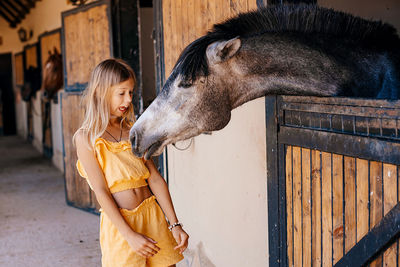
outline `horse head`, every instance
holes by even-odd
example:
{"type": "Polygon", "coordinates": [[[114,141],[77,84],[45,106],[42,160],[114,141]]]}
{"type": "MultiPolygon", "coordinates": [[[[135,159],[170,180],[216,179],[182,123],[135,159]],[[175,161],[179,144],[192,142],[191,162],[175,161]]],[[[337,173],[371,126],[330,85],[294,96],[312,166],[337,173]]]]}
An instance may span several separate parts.
{"type": "Polygon", "coordinates": [[[230,120],[231,110],[250,100],[269,94],[311,95],[316,96],[345,96],[378,98],[387,96],[393,99],[400,97],[400,77],[399,54],[400,40],[392,26],[378,22],[365,20],[348,14],[314,6],[289,6],[284,5],[242,14],[214,26],[212,30],[187,46],[181,54],[161,92],[130,130],[130,137],[133,153],[147,159],[162,152],[163,146],[195,136],[201,133],[222,129],[230,120]]]}
{"type": "Polygon", "coordinates": [[[222,129],[230,120],[233,104],[230,92],[228,92],[231,83],[235,83],[234,79],[242,73],[240,66],[236,65],[234,58],[238,55],[241,45],[239,37],[224,41],[216,41],[206,46],[204,44],[204,40],[200,39],[191,44],[181,55],[169,78],[163,87],[162,91],[135,124],[129,133],[134,153],[141,157],[147,149],[145,157],[149,158],[152,154],[160,154],[164,146],[182,140],[207,132],[222,129]],[[198,62],[194,62],[191,53],[199,48],[195,46],[204,46],[204,58],[197,58],[198,62]],[[188,74],[189,64],[204,64],[202,67],[188,74]],[[223,77],[230,77],[230,79],[220,79],[223,77]]]}
{"type": "Polygon", "coordinates": [[[54,52],[48,51],[49,55],[46,61],[43,73],[43,85],[44,89],[47,93],[48,99],[52,99],[57,92],[63,85],[63,76],[62,59],[61,55],[54,46],[54,52]]]}

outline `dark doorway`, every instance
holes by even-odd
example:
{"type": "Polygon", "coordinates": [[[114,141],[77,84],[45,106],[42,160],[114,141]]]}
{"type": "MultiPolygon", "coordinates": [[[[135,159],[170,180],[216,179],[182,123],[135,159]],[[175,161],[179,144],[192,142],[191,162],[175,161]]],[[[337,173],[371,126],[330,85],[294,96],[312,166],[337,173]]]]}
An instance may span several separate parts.
{"type": "Polygon", "coordinates": [[[151,1],[144,1],[140,1],[139,14],[139,32],[140,36],[139,38],[140,42],[139,43],[141,75],[142,87],[142,91],[143,111],[149,106],[156,96],[155,71],[155,65],[153,37],[154,33],[153,32],[154,29],[153,24],[153,9],[151,1]]]}
{"type": "Polygon", "coordinates": [[[7,53],[5,54],[0,54],[0,111],[1,109],[0,118],[0,135],[16,135],[16,127],[15,108],[14,95],[12,81],[12,53],[7,53]]]}

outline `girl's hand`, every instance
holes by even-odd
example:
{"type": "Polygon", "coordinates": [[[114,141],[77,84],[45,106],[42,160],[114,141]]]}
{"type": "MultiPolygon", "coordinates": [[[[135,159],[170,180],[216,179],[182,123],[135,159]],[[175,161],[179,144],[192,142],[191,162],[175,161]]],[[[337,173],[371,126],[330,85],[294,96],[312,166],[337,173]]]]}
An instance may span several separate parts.
{"type": "Polygon", "coordinates": [[[173,228],[172,231],[173,236],[178,244],[174,249],[176,250],[179,249],[179,252],[182,254],[186,249],[188,245],[188,241],[189,237],[187,233],[183,230],[181,226],[177,226],[173,228]]]}
{"type": "Polygon", "coordinates": [[[148,258],[154,256],[160,249],[156,244],[157,242],[150,238],[141,234],[134,232],[135,233],[131,235],[126,239],[131,248],[139,255],[143,257],[148,258]]]}

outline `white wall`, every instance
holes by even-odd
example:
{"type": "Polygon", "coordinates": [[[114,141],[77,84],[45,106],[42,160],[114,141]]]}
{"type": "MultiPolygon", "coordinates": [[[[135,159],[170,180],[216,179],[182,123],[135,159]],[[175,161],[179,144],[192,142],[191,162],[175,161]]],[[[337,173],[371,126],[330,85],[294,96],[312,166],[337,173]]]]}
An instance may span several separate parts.
{"type": "Polygon", "coordinates": [[[59,90],[57,94],[58,99],[58,103],[51,102],[51,115],[52,139],[53,153],[52,162],[60,171],[64,172],[64,168],[63,147],[63,140],[62,125],[61,102],[61,98],[63,90],[59,90]]]}
{"type": "Polygon", "coordinates": [[[396,0],[352,0],[351,1],[345,0],[318,0],[318,5],[323,7],[327,7],[346,12],[368,19],[379,20],[389,23],[396,27],[399,33],[400,27],[400,1],[396,0]]]}
{"type": "MultiPolygon", "coordinates": [[[[227,127],[210,135],[202,135],[195,138],[190,148],[185,151],[180,151],[171,146],[168,147],[169,186],[178,217],[184,224],[186,229],[190,235],[190,245],[185,261],[177,266],[268,266],[268,235],[266,181],[266,151],[265,102],[264,98],[260,98],[236,109],[232,113],[232,118],[227,127]],[[202,265],[190,263],[200,261],[202,265]]],[[[186,143],[176,145],[185,147],[186,143]]]]}

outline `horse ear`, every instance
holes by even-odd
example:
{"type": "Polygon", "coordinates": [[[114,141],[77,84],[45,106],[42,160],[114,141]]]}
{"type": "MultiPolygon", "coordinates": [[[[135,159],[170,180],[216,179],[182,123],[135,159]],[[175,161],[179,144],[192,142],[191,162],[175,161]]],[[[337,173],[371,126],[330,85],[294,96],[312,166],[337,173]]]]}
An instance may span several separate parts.
{"type": "Polygon", "coordinates": [[[239,49],[241,45],[241,40],[237,37],[226,41],[217,41],[213,43],[212,43],[207,47],[206,54],[209,62],[212,63],[219,63],[227,60],[235,55],[239,49]]]}

